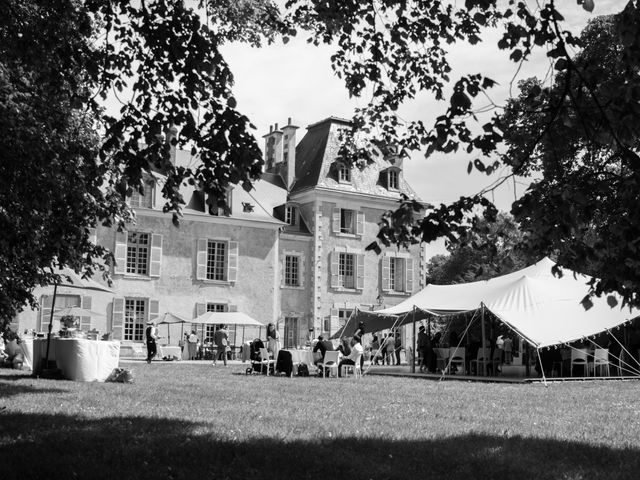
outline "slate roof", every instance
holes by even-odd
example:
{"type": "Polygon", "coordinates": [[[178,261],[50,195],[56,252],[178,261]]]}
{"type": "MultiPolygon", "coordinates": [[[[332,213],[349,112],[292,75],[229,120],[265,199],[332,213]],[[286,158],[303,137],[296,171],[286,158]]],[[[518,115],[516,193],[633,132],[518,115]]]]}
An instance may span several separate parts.
{"type": "Polygon", "coordinates": [[[378,155],[371,164],[361,170],[355,167],[351,170],[351,183],[342,183],[337,181],[336,176],[332,174],[340,145],[340,130],[351,127],[351,121],[335,117],[330,117],[307,127],[307,132],[296,147],[296,179],[291,188],[291,195],[318,187],[332,189],[337,191],[370,194],[391,199],[400,199],[400,192],[419,201],[417,195],[401,174],[398,190],[389,190],[380,180],[380,173],[393,165],[389,160],[385,160],[382,154],[378,155]]]}
{"type": "MultiPolygon", "coordinates": [[[[274,208],[285,203],[287,198],[287,191],[282,181],[275,178],[269,178],[253,182],[253,189],[248,193],[239,185],[234,186],[231,195],[231,211],[230,218],[259,221],[286,225],[281,221],[273,216],[274,208]],[[244,203],[253,206],[252,211],[244,211],[244,203]]],[[[189,185],[182,185],[180,190],[187,204],[182,211],[186,213],[205,216],[210,216],[205,207],[203,194],[189,185]]],[[[200,161],[195,157],[191,157],[190,152],[177,149],[176,154],[176,165],[192,166],[200,161]]]]}

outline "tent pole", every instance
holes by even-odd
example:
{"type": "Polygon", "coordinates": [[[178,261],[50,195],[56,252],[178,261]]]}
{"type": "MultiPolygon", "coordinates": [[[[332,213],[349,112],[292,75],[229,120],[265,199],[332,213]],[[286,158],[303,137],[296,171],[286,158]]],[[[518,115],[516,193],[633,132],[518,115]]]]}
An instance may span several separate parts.
{"type": "Polygon", "coordinates": [[[47,341],[46,354],[42,368],[43,370],[48,368],[49,355],[52,330],[52,324],[54,313],[58,282],[54,283],[54,287],[52,303],[50,315],[50,322],[48,328],[47,341]]]}
{"type": "Polygon", "coordinates": [[[481,303],[481,327],[482,341],[481,350],[483,354],[483,376],[487,376],[486,361],[486,352],[485,347],[486,343],[485,328],[485,307],[484,303],[481,303]]]}
{"type": "Polygon", "coordinates": [[[416,307],[414,304],[412,314],[412,350],[413,354],[412,355],[410,372],[415,374],[415,368],[416,346],[416,318],[415,313],[416,307]]]}
{"type": "Polygon", "coordinates": [[[536,348],[537,355],[538,357],[538,361],[540,366],[540,370],[542,374],[543,382],[546,388],[548,385],[544,371],[544,370],[540,354],[540,349],[538,348],[536,348]]]}

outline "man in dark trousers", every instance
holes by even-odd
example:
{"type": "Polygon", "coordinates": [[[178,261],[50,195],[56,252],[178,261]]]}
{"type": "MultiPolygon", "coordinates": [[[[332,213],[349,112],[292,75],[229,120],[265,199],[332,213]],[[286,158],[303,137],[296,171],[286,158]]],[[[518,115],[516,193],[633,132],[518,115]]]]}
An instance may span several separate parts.
{"type": "Polygon", "coordinates": [[[335,349],[332,342],[329,340],[325,340],[323,336],[320,335],[316,344],[313,349],[313,353],[320,352],[321,358],[314,363],[322,362],[326,351],[334,351],[335,349]]]}
{"type": "Polygon", "coordinates": [[[420,370],[421,374],[422,372],[430,370],[429,359],[429,352],[430,340],[424,325],[419,327],[419,331],[417,341],[417,349],[421,358],[420,370]]]}
{"type": "Polygon", "coordinates": [[[145,333],[147,350],[147,363],[151,363],[157,352],[157,347],[156,340],[158,339],[157,330],[156,326],[154,321],[148,321],[145,333]]]}

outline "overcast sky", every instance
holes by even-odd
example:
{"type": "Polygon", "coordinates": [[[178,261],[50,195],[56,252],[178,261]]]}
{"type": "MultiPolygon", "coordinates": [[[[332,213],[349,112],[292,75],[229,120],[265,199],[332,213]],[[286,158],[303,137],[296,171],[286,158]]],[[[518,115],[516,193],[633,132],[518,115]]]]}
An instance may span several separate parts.
{"type": "MultiPolygon", "coordinates": [[[[302,35],[285,45],[281,43],[257,49],[242,45],[225,46],[224,52],[235,76],[234,92],[239,110],[249,116],[258,129],[256,133],[262,145],[261,137],[275,122],[283,126],[289,116],[299,128],[298,141],[302,138],[308,125],[330,116],[350,118],[355,107],[364,105],[362,100],[349,98],[341,82],[332,72],[329,58],[333,50],[329,47],[313,47],[306,44],[306,36],[302,35]]],[[[418,154],[404,163],[405,175],[422,200],[432,203],[448,202],[465,195],[476,193],[497,179],[494,175],[490,177],[475,171],[470,176],[465,171],[470,157],[464,154],[435,155],[427,160],[418,154]]],[[[483,43],[474,47],[466,46],[452,50],[451,62],[456,74],[483,72],[500,83],[490,92],[493,100],[499,104],[504,102],[517,69],[505,53],[495,47],[499,36],[497,32],[488,32],[483,35],[483,43]]],[[[577,34],[591,17],[619,11],[626,2],[621,0],[596,0],[595,11],[591,15],[577,5],[575,0],[559,1],[571,31],[577,34]]],[[[403,118],[428,120],[440,106],[428,98],[423,98],[403,107],[403,118]]],[[[522,68],[513,85],[513,93],[517,95],[516,80],[533,76],[546,77],[550,65],[544,55],[540,54],[522,68]]],[[[514,183],[511,181],[495,193],[494,199],[499,208],[508,211],[514,198],[514,183]]],[[[515,183],[516,195],[522,194],[525,185],[515,183]]]]}

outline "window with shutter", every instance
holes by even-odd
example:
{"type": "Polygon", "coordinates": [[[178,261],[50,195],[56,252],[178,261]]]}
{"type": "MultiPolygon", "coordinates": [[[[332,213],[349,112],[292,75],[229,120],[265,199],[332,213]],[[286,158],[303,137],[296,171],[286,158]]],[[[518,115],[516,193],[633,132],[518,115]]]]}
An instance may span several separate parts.
{"type": "Polygon", "coordinates": [[[391,257],[385,255],[382,259],[381,273],[382,279],[382,290],[386,292],[391,291],[391,257]]]}
{"type": "Polygon", "coordinates": [[[125,299],[123,298],[114,298],[112,308],[112,321],[111,326],[112,338],[115,340],[123,340],[123,334],[125,299]]]}
{"type": "Polygon", "coordinates": [[[334,251],[330,253],[330,276],[331,274],[330,282],[331,288],[335,289],[340,287],[339,264],[339,253],[334,251]]]}
{"type": "Polygon", "coordinates": [[[123,338],[125,340],[140,342],[144,340],[144,328],[149,316],[148,309],[147,299],[137,298],[125,298],[124,305],[123,338]]]}
{"type": "Polygon", "coordinates": [[[207,277],[207,265],[208,243],[207,239],[202,238],[197,240],[196,268],[196,280],[205,280],[207,277]]]}
{"type": "Polygon", "coordinates": [[[207,245],[207,257],[206,280],[225,281],[227,278],[227,242],[224,241],[208,240],[207,245]]]}
{"type": "Polygon", "coordinates": [[[197,317],[207,312],[207,304],[205,303],[196,303],[196,317],[197,317]]]}
{"type": "Polygon", "coordinates": [[[332,221],[332,232],[337,233],[341,232],[341,209],[336,207],[333,208],[332,221]]]}
{"type": "Polygon", "coordinates": [[[158,300],[150,299],[149,302],[149,320],[154,320],[155,318],[156,320],[159,315],[159,302],[158,300]]]}
{"type": "Polygon", "coordinates": [[[338,269],[339,277],[338,281],[340,286],[349,289],[355,288],[356,284],[356,264],[355,266],[356,259],[354,254],[339,252],[339,262],[338,269]]]}
{"type": "Polygon", "coordinates": [[[127,232],[127,244],[126,273],[134,275],[148,275],[149,271],[151,242],[151,234],[140,232],[127,232]]]}
{"type": "Polygon", "coordinates": [[[334,308],[332,308],[331,310],[330,308],[329,324],[327,329],[326,330],[327,333],[332,334],[336,331],[337,331],[339,319],[339,310],[334,308]]]}
{"type": "Polygon", "coordinates": [[[238,266],[238,259],[239,261],[238,252],[239,249],[238,242],[233,241],[229,241],[229,253],[227,261],[228,262],[228,266],[227,281],[232,282],[237,282],[238,266]]]}
{"type": "Polygon", "coordinates": [[[414,273],[414,260],[409,258],[405,261],[406,265],[406,273],[405,292],[409,293],[413,293],[414,273]]]}
{"type": "Polygon", "coordinates": [[[125,274],[127,266],[127,231],[117,232],[116,233],[114,255],[115,259],[114,274],[125,274]]]}
{"type": "Polygon", "coordinates": [[[365,272],[364,263],[364,254],[355,255],[356,261],[356,283],[355,287],[360,290],[364,289],[365,272]]]}
{"type": "MultiPolygon", "coordinates": [[[[92,329],[91,322],[91,316],[84,316],[80,318],[80,329],[83,331],[88,331],[92,329]]],[[[92,296],[82,296],[82,308],[90,311],[92,307],[92,296]]]]}
{"type": "Polygon", "coordinates": [[[357,213],[356,234],[360,236],[364,235],[365,223],[365,216],[364,212],[362,212],[358,211],[357,213]]]}
{"type": "Polygon", "coordinates": [[[159,234],[152,234],[151,243],[151,252],[149,272],[149,276],[156,277],[160,277],[162,258],[162,254],[163,236],[159,234]]]}

